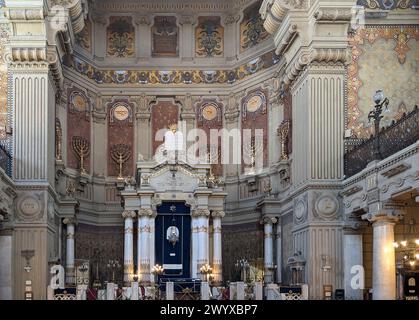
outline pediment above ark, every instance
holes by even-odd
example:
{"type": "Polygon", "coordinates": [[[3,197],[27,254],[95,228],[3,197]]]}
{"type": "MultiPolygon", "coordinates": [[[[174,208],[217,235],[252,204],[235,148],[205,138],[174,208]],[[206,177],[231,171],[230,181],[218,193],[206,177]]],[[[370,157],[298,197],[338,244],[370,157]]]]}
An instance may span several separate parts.
{"type": "Polygon", "coordinates": [[[153,173],[150,177],[150,185],[154,190],[156,192],[176,191],[180,191],[185,193],[190,192],[194,192],[198,185],[198,180],[197,175],[181,167],[176,167],[176,169],[169,167],[165,167],[157,172],[153,173]]]}

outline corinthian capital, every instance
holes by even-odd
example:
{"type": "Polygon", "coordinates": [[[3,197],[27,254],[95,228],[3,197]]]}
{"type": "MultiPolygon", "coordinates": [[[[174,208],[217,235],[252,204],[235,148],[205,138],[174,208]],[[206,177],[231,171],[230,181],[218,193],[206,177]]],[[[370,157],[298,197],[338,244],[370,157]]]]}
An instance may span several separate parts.
{"type": "Polygon", "coordinates": [[[141,216],[152,216],[153,214],[153,210],[150,208],[140,208],[138,214],[139,218],[141,216]]]}
{"type": "Polygon", "coordinates": [[[261,224],[276,224],[278,221],[279,220],[275,217],[268,216],[264,216],[261,221],[261,224]]]}
{"type": "Polygon", "coordinates": [[[212,217],[215,218],[223,218],[225,216],[225,212],[223,211],[213,211],[212,213],[212,217]]]}
{"type": "Polygon", "coordinates": [[[207,217],[210,215],[210,211],[208,209],[204,209],[200,208],[199,209],[193,210],[191,214],[193,218],[194,217],[198,217],[202,216],[207,217]]]}
{"type": "Polygon", "coordinates": [[[74,217],[68,217],[63,220],[63,224],[68,225],[75,225],[76,223],[76,218],[74,217]]]}
{"type": "Polygon", "coordinates": [[[135,218],[136,214],[135,211],[130,210],[126,210],[122,212],[122,216],[124,219],[127,218],[135,218]]]}

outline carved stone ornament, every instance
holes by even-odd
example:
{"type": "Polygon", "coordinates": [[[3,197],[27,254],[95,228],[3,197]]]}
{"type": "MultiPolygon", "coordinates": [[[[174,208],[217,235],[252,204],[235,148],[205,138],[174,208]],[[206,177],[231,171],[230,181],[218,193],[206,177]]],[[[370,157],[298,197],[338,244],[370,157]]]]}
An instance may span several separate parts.
{"type": "Polygon", "coordinates": [[[303,200],[305,199],[299,199],[295,204],[294,211],[294,215],[296,223],[301,223],[305,221],[307,216],[307,208],[306,201],[303,200]]]}
{"type": "Polygon", "coordinates": [[[26,194],[19,197],[16,203],[16,210],[17,220],[30,222],[42,219],[44,214],[44,202],[41,194],[26,194]]]}
{"type": "Polygon", "coordinates": [[[318,196],[319,197],[315,200],[314,209],[314,215],[322,219],[330,219],[336,217],[338,213],[339,207],[339,203],[335,196],[331,194],[323,194],[318,196]]]}

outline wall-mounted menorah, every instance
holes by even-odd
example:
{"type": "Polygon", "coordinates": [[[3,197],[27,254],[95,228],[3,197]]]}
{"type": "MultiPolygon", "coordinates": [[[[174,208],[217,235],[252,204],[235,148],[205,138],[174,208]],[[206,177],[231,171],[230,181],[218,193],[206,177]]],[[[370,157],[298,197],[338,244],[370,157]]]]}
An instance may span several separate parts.
{"type": "Polygon", "coordinates": [[[123,164],[127,161],[128,161],[131,156],[131,153],[130,146],[125,144],[118,144],[112,146],[110,151],[111,157],[118,165],[119,167],[119,172],[118,179],[123,179],[123,164]]]}
{"type": "Polygon", "coordinates": [[[85,138],[78,136],[73,136],[72,141],[72,146],[75,153],[76,153],[80,160],[80,173],[83,174],[87,174],[87,173],[84,167],[84,161],[89,154],[90,150],[90,146],[89,142],[85,138]]]}

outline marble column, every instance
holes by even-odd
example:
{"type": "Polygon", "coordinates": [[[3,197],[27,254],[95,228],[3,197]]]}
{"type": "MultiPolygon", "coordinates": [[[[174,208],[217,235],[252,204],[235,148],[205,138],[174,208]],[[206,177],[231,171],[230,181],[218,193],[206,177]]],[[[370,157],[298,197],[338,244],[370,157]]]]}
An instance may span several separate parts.
{"type": "Polygon", "coordinates": [[[371,220],[373,228],[373,300],[396,300],[396,280],[395,257],[395,250],[393,245],[394,241],[394,229],[395,219],[386,215],[375,215],[371,220]]]}
{"type": "Polygon", "coordinates": [[[150,244],[150,230],[151,232],[150,223],[150,216],[152,216],[152,208],[140,208],[138,215],[138,235],[137,256],[138,270],[139,282],[146,283],[150,282],[151,278],[150,274],[151,270],[150,261],[150,252],[149,248],[150,244]]]}
{"type": "MultiPolygon", "coordinates": [[[[196,232],[195,243],[197,242],[197,252],[196,250],[197,257],[196,264],[197,276],[198,274],[202,277],[199,272],[200,272],[200,268],[204,265],[209,263],[209,251],[208,218],[210,213],[208,209],[204,209],[200,208],[195,210],[193,214],[196,218],[194,230],[196,232]]],[[[192,245],[195,246],[195,244],[192,245]]]]}
{"type": "Polygon", "coordinates": [[[212,264],[214,280],[217,284],[222,282],[222,243],[221,224],[221,220],[225,215],[225,211],[212,211],[213,223],[213,266],[212,264]]]}
{"type": "Polygon", "coordinates": [[[197,278],[198,276],[198,269],[197,265],[198,253],[198,235],[197,230],[198,222],[198,218],[195,214],[195,211],[191,211],[191,248],[191,277],[193,278],[197,278]]]}
{"type": "Polygon", "coordinates": [[[278,223],[276,226],[276,275],[276,283],[282,283],[282,243],[281,228],[281,224],[278,223]]]}
{"type": "MultiPolygon", "coordinates": [[[[150,269],[151,267],[152,269],[155,264],[155,219],[157,214],[155,210],[153,210],[151,215],[149,217],[149,225],[150,229],[149,234],[149,251],[150,269]]],[[[151,282],[155,282],[155,276],[150,276],[151,282]]]]}
{"type": "Polygon", "coordinates": [[[273,282],[273,226],[278,220],[274,217],[266,216],[261,220],[264,225],[264,258],[265,278],[264,276],[265,283],[269,283],[273,282]]]}
{"type": "Polygon", "coordinates": [[[132,280],[132,276],[134,272],[133,251],[133,219],[136,215],[134,211],[124,211],[122,214],[124,221],[125,226],[124,231],[124,282],[127,287],[132,280]]]}
{"type": "Polygon", "coordinates": [[[363,262],[363,255],[362,234],[344,234],[344,249],[344,279],[345,299],[352,300],[363,300],[363,285],[364,281],[363,262]]]}
{"type": "Polygon", "coordinates": [[[75,231],[75,219],[73,218],[64,218],[63,223],[67,225],[66,242],[66,283],[72,285],[76,284],[75,283],[75,271],[74,267],[75,251],[74,241],[75,231]]]}

